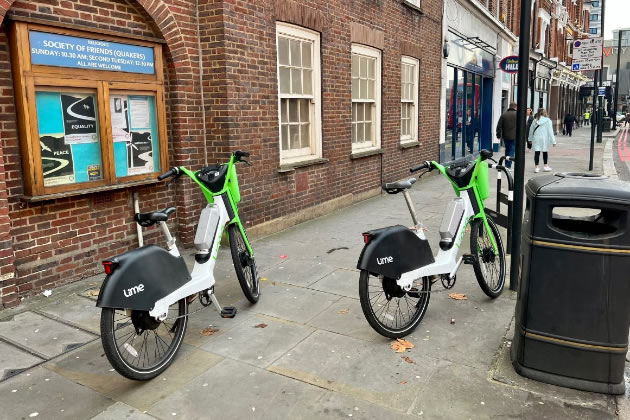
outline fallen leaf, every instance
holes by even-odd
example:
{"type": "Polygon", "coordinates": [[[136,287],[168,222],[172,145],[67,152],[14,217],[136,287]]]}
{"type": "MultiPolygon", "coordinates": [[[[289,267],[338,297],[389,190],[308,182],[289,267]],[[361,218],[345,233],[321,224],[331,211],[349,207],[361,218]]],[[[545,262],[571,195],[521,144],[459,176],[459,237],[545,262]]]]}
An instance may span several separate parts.
{"type": "Polygon", "coordinates": [[[340,314],[347,314],[349,311],[349,309],[342,309],[337,312],[340,314]]]}
{"type": "Polygon", "coordinates": [[[390,347],[397,352],[403,352],[416,346],[407,340],[402,339],[397,339],[397,340],[391,343],[390,347]]]}
{"type": "Polygon", "coordinates": [[[87,296],[98,296],[100,292],[100,290],[96,289],[92,290],[87,291],[87,296]]]}
{"type": "Polygon", "coordinates": [[[287,259],[289,257],[286,255],[280,255],[279,258],[283,259],[287,259]]]}
{"type": "Polygon", "coordinates": [[[199,333],[202,335],[206,336],[210,336],[220,330],[210,327],[209,327],[204,329],[199,333]]]}
{"type": "Polygon", "coordinates": [[[401,356],[402,359],[408,363],[413,364],[415,364],[415,362],[410,358],[406,356],[401,356]]]}
{"type": "Polygon", "coordinates": [[[399,383],[401,384],[407,384],[407,382],[408,381],[404,380],[399,383]]]}
{"type": "Polygon", "coordinates": [[[261,323],[262,324],[255,325],[254,328],[266,328],[267,326],[267,324],[261,323]]]}
{"type": "Polygon", "coordinates": [[[261,277],[260,280],[263,281],[267,281],[267,278],[265,277],[261,277]]]}
{"type": "Polygon", "coordinates": [[[465,294],[451,293],[447,296],[450,298],[456,300],[467,300],[467,296],[465,294]]]}

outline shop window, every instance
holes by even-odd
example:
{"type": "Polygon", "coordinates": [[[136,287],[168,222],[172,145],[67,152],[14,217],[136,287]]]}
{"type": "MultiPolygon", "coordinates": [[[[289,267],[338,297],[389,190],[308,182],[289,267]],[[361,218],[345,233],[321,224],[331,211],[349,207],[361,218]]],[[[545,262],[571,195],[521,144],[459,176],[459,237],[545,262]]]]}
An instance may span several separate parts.
{"type": "Polygon", "coordinates": [[[38,200],[111,189],[157,181],[157,176],[168,164],[161,48],[160,44],[16,21],[11,28],[11,47],[22,160],[25,200],[38,200]]]}
{"type": "Polygon", "coordinates": [[[419,65],[419,60],[409,57],[402,57],[401,66],[401,143],[418,141],[418,87],[419,65]]]}
{"type": "Polygon", "coordinates": [[[279,94],[280,138],[281,162],[286,163],[321,157],[321,130],[320,59],[319,34],[296,26],[278,23],[277,30],[278,86],[279,94]]]}
{"type": "Polygon", "coordinates": [[[380,117],[381,99],[380,94],[381,74],[381,54],[379,50],[363,46],[352,45],[352,56],[351,76],[352,84],[352,146],[353,152],[380,148],[380,117]]]}

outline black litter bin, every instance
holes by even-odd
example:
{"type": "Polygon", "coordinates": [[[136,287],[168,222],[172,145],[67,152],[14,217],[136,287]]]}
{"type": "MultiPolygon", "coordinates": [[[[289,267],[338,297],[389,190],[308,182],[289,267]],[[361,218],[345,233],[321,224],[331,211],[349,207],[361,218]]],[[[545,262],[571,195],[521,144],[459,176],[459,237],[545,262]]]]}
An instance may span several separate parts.
{"type": "Polygon", "coordinates": [[[602,131],[605,132],[610,132],[612,128],[612,118],[608,117],[603,117],[602,131]]]}
{"type": "Polygon", "coordinates": [[[589,391],[621,395],[625,390],[624,374],[625,356],[627,352],[630,312],[630,184],[598,176],[582,174],[557,174],[532,178],[526,185],[527,199],[522,231],[521,272],[516,310],[515,333],[511,353],[514,368],[521,375],[544,382],[589,391]]]}

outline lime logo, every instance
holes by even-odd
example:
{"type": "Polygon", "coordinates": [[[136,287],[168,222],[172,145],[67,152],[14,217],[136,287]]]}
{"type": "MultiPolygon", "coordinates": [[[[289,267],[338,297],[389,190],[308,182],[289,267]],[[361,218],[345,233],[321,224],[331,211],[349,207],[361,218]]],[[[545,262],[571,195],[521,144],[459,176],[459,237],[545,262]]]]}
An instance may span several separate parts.
{"type": "Polygon", "coordinates": [[[393,257],[391,256],[387,256],[389,257],[377,258],[377,264],[380,265],[388,264],[393,262],[393,257]]]}
{"type": "Polygon", "coordinates": [[[139,285],[131,287],[131,288],[124,290],[123,291],[124,297],[128,298],[136,294],[140,293],[144,291],[144,286],[143,284],[139,284],[139,285]]]}

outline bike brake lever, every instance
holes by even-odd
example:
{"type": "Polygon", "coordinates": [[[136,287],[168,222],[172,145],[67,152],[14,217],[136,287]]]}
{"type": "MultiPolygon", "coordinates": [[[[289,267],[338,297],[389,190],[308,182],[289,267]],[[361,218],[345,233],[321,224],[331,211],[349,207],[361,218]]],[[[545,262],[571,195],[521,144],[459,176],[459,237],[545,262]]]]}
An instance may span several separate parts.
{"type": "Polygon", "coordinates": [[[244,163],[248,166],[252,166],[252,165],[249,161],[242,159],[240,161],[244,163]]]}

